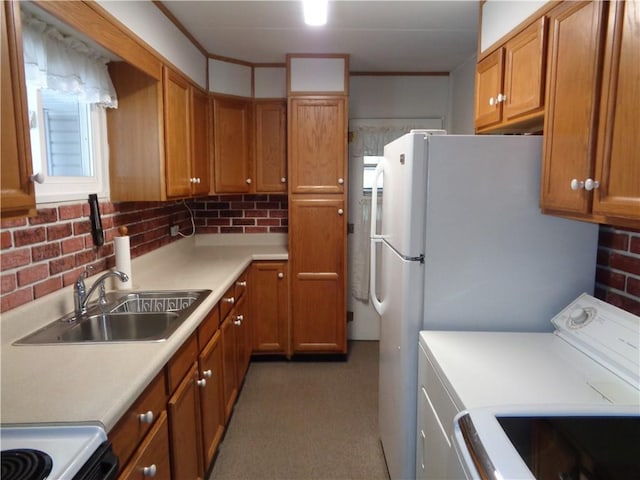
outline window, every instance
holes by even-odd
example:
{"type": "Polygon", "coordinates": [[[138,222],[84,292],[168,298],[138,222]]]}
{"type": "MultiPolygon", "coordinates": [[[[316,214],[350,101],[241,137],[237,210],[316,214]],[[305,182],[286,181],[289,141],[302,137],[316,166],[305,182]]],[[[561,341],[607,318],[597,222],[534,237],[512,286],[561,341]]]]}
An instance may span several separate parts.
{"type": "MultiPolygon", "coordinates": [[[[363,192],[371,194],[372,190],[375,179],[375,171],[379,161],[383,157],[373,156],[366,156],[366,154],[363,158],[363,192]]],[[[377,183],[377,187],[379,191],[383,189],[383,176],[379,175],[377,183]]]]}

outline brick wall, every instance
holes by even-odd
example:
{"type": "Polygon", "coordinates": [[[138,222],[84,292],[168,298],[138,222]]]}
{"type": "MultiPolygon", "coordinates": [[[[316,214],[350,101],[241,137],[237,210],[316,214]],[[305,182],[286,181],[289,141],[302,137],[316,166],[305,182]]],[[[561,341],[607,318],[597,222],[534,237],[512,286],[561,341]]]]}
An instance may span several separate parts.
{"type": "Polygon", "coordinates": [[[608,226],[600,226],[598,254],[596,272],[596,296],[610,303],[640,316],[640,229],[625,229],[608,226]]]}
{"type": "MultiPolygon", "coordinates": [[[[4,220],[0,222],[1,273],[0,300],[0,312],[4,312],[72,284],[85,267],[91,266],[95,273],[111,268],[115,265],[113,241],[119,226],[127,226],[133,258],[156,249],[180,238],[169,236],[169,225],[178,224],[182,234],[190,234],[192,229],[188,208],[181,202],[155,202],[101,203],[100,208],[106,244],[95,249],[92,241],[88,202],[39,209],[36,216],[28,219],[4,220]]],[[[197,233],[262,233],[287,231],[287,195],[235,195],[231,196],[217,196],[186,202],[194,213],[197,233]]]]}

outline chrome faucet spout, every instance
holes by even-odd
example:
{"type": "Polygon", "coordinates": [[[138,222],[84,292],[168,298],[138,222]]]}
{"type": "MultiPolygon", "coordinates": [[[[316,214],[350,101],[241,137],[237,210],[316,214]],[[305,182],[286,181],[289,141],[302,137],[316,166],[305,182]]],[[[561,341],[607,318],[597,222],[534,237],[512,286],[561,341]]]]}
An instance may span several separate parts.
{"type": "Polygon", "coordinates": [[[108,278],[113,276],[124,282],[128,281],[129,277],[126,273],[116,270],[112,271],[108,271],[99,277],[87,291],[83,280],[87,275],[86,271],[81,274],[77,280],[74,287],[74,299],[75,313],[77,318],[87,313],[87,305],[91,296],[96,289],[100,288],[100,303],[106,303],[105,292],[105,280],[108,278]]]}

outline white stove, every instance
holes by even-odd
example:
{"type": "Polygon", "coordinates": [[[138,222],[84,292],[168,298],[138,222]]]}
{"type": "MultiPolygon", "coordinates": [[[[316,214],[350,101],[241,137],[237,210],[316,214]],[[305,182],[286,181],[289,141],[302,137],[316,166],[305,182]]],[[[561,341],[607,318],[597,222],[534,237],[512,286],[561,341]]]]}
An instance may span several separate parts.
{"type": "Polygon", "coordinates": [[[1,425],[0,430],[0,448],[2,455],[2,472],[0,476],[4,480],[40,480],[44,479],[67,480],[87,478],[104,479],[115,478],[117,467],[117,460],[112,453],[104,429],[96,425],[1,425]]]}
{"type": "Polygon", "coordinates": [[[421,332],[420,343],[417,469],[419,478],[491,478],[545,478],[545,468],[553,470],[548,478],[572,480],[598,478],[640,478],[640,460],[636,459],[640,446],[640,318],[583,293],[553,319],[554,333],[452,332],[433,331],[421,332]],[[549,452],[541,455],[543,444],[533,440],[546,437],[558,439],[565,451],[580,453],[568,455],[565,465],[549,452]],[[584,453],[593,450],[603,452],[603,447],[595,448],[599,438],[610,438],[609,445],[617,447],[604,455],[584,453]],[[607,465],[609,475],[593,476],[593,472],[615,457],[624,467],[607,465]],[[574,432],[596,432],[603,424],[606,428],[589,441],[589,435],[574,432]],[[539,458],[554,458],[551,467],[539,458]],[[632,460],[623,454],[633,451],[632,460]]]}

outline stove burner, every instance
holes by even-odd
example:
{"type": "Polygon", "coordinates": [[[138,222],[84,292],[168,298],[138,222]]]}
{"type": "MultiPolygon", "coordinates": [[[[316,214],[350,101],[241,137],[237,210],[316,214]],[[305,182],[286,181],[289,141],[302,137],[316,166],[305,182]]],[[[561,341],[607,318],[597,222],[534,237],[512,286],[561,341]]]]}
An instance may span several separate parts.
{"type": "Polygon", "coordinates": [[[3,480],[45,480],[52,469],[52,461],[49,455],[41,451],[33,449],[14,449],[0,452],[1,462],[1,472],[0,477],[3,480]]]}

